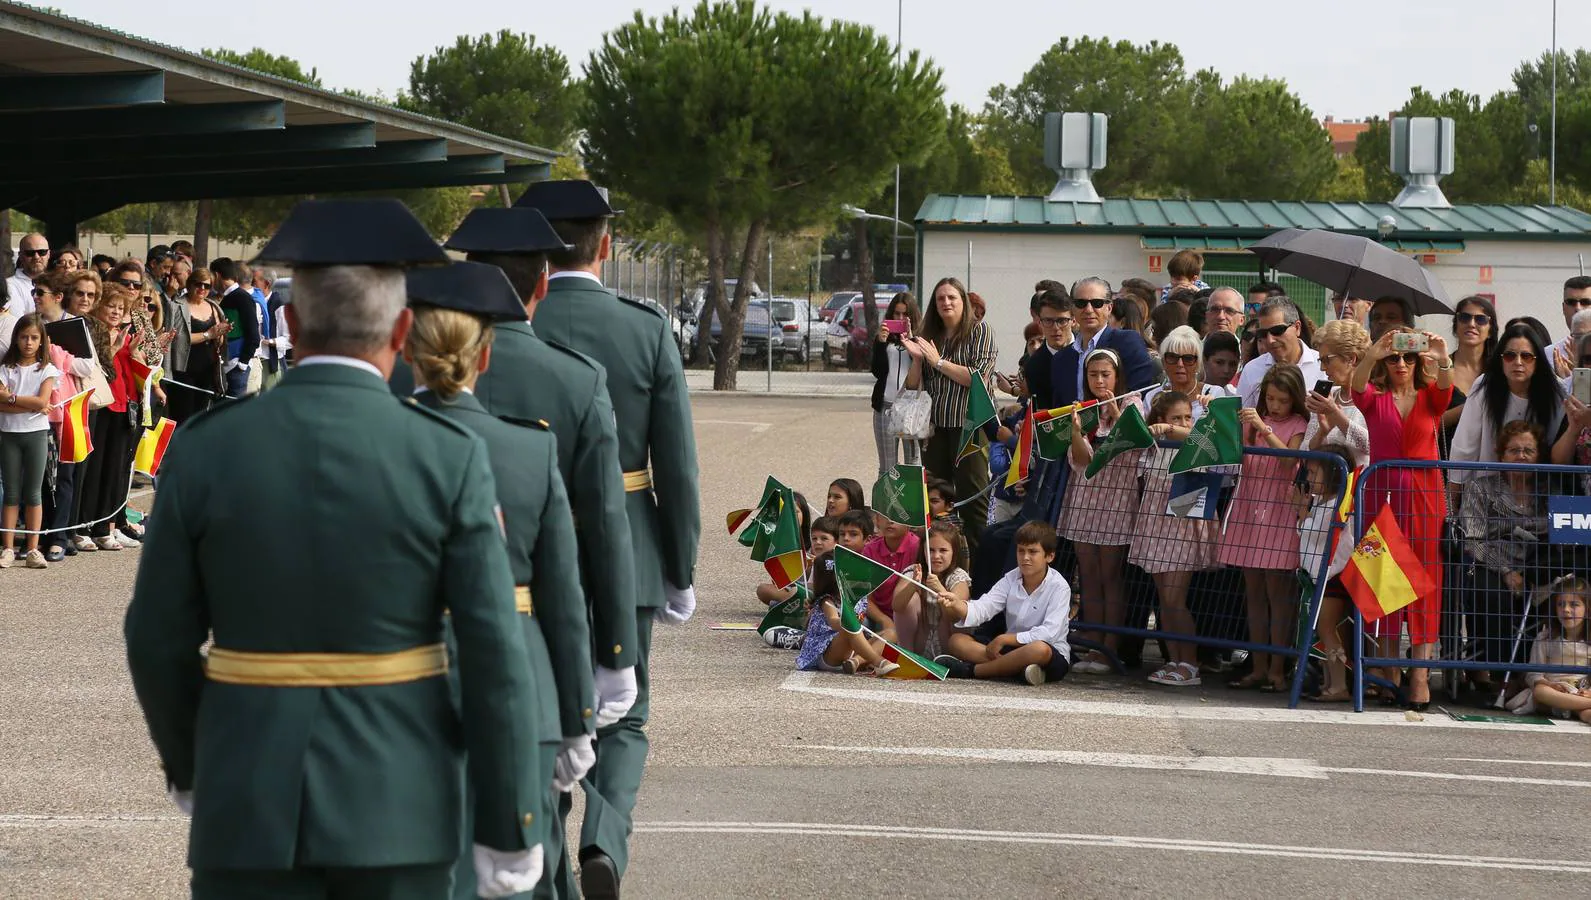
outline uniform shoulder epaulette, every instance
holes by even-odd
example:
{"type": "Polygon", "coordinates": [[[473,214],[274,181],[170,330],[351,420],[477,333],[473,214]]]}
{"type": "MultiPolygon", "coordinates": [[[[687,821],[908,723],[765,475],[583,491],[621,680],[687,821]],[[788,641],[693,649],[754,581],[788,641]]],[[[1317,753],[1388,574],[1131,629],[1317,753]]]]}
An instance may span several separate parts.
{"type": "Polygon", "coordinates": [[[616,295],[621,302],[635,308],[644,310],[660,319],[666,319],[664,312],[655,306],[621,295],[616,295]]]}
{"type": "Polygon", "coordinates": [[[555,340],[543,337],[542,341],[549,346],[556,349],[569,356],[594,369],[600,367],[600,363],[591,357],[577,350],[555,340]]]}
{"type": "Polygon", "coordinates": [[[432,420],[460,434],[473,437],[474,433],[469,428],[430,408],[419,403],[412,395],[401,399],[401,405],[406,408],[420,413],[432,420]]]}
{"type": "Polygon", "coordinates": [[[194,415],[184,423],[184,427],[188,429],[229,409],[241,406],[243,403],[257,398],[260,393],[246,395],[240,398],[223,398],[223,402],[214,403],[206,409],[194,415]]]}
{"type": "Polygon", "coordinates": [[[528,419],[504,415],[499,415],[498,419],[510,424],[542,431],[551,431],[550,424],[544,419],[528,419]]]}

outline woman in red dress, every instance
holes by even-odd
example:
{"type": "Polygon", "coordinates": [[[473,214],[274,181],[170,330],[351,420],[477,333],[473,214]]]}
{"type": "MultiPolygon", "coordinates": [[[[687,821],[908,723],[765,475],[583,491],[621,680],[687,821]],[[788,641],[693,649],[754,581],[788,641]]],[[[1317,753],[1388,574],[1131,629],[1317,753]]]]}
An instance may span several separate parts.
{"type": "MultiPolygon", "coordinates": [[[[1452,364],[1444,338],[1427,331],[1428,349],[1422,352],[1394,352],[1393,344],[1396,333],[1416,333],[1406,328],[1391,329],[1375,342],[1354,373],[1351,385],[1353,402],[1363,412],[1369,433],[1371,465],[1388,460],[1438,460],[1437,429],[1452,397],[1452,364]]],[[[1412,655],[1416,659],[1433,659],[1439,633],[1442,589],[1442,534],[1446,503],[1442,474],[1439,470],[1391,467],[1375,470],[1365,478],[1360,523],[1371,522],[1384,504],[1390,503],[1399,526],[1436,587],[1407,607],[1377,621],[1381,657],[1394,657],[1403,622],[1408,623],[1412,655]]],[[[1421,710],[1430,703],[1429,668],[1411,668],[1409,704],[1421,710]]],[[[1389,679],[1397,683],[1397,671],[1392,671],[1389,679]]]]}

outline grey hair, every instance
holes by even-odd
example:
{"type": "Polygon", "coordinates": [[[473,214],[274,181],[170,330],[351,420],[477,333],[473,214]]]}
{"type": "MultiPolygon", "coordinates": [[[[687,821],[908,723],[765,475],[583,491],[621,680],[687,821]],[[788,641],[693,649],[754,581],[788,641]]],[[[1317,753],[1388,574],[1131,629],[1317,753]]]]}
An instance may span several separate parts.
{"type": "Polygon", "coordinates": [[[1281,311],[1283,315],[1283,324],[1292,324],[1300,320],[1300,313],[1298,308],[1292,299],[1285,295],[1273,295],[1264,301],[1259,310],[1259,316],[1274,311],[1281,311]]]}
{"type": "Polygon", "coordinates": [[[275,269],[267,267],[256,267],[255,271],[260,273],[265,280],[273,284],[278,280],[278,274],[275,269]]]}
{"type": "Polygon", "coordinates": [[[1191,353],[1197,355],[1199,364],[1203,363],[1203,343],[1196,330],[1190,326],[1184,325],[1173,329],[1159,343],[1159,349],[1162,355],[1168,353],[1186,354],[1191,353]]]}
{"type": "Polygon", "coordinates": [[[1069,293],[1071,296],[1075,297],[1079,288],[1091,284],[1096,284],[1104,288],[1106,295],[1106,299],[1114,300],[1114,291],[1110,283],[1102,277],[1098,276],[1088,276],[1078,280],[1073,284],[1069,293]]]}
{"type": "Polygon", "coordinates": [[[1591,325],[1591,308],[1578,310],[1571,319],[1570,325],[1572,332],[1575,326],[1586,326],[1591,325]]]}
{"type": "Polygon", "coordinates": [[[1224,292],[1228,292],[1236,296],[1240,305],[1246,304],[1246,295],[1233,286],[1222,285],[1215,288],[1211,293],[1209,299],[1213,301],[1215,296],[1224,292]]]}
{"type": "Polygon", "coordinates": [[[327,266],[301,269],[295,272],[293,303],[297,325],[294,344],[327,354],[358,355],[378,351],[390,340],[394,325],[406,305],[405,274],[397,268],[364,266],[327,266]]]}

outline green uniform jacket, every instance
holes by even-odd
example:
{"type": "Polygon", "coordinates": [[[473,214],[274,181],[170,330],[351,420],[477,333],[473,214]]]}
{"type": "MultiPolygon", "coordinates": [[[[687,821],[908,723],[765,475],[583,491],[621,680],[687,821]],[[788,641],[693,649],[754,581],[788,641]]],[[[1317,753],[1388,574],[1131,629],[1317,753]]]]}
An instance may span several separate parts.
{"type": "MultiPolygon", "coordinates": [[[[613,413],[602,368],[586,356],[541,340],[527,321],[495,324],[490,366],[476,385],[476,399],[493,415],[548,422],[558,445],[558,462],[578,527],[579,555],[595,662],[612,670],[636,665],[636,594],[633,553],[613,413]]],[[[406,397],[413,389],[412,371],[400,361],[390,380],[393,392],[406,397]]]]}
{"type": "Polygon", "coordinates": [[[573,348],[594,358],[606,371],[608,391],[617,419],[620,465],[626,473],[651,468],[654,489],[628,493],[627,505],[635,556],[638,608],[663,606],[665,582],[679,589],[692,585],[701,527],[697,461],[688,396],[679,353],[665,318],[649,306],[623,301],[593,280],[576,274],[552,278],[547,296],[536,308],[536,330],[544,339],[573,348]]]}
{"type": "Polygon", "coordinates": [[[474,396],[463,393],[446,402],[428,390],[415,395],[414,400],[478,434],[486,442],[507,534],[509,561],[516,585],[530,585],[535,615],[522,617],[536,685],[556,685],[557,704],[542,703],[541,732],[543,740],[556,744],[558,736],[573,737],[595,731],[591,705],[594,691],[585,603],[578,578],[574,524],[557,463],[557,449],[553,436],[545,431],[504,421],[488,413],[474,396]]]}
{"type": "Polygon", "coordinates": [[[523,850],[536,840],[526,815],[539,808],[546,786],[532,783],[523,761],[538,751],[530,670],[484,442],[469,431],[419,406],[396,401],[376,374],[330,363],[295,367],[275,390],[246,401],[233,401],[184,424],[169,450],[124,627],[134,687],[171,786],[195,792],[188,864],[197,869],[268,869],[401,866],[452,862],[461,852],[465,755],[476,792],[474,839],[501,850],[523,850]],[[443,676],[391,685],[329,688],[238,685],[205,680],[199,649],[212,632],[216,647],[253,652],[387,653],[443,641],[443,608],[451,608],[462,694],[462,723],[443,676]]]}

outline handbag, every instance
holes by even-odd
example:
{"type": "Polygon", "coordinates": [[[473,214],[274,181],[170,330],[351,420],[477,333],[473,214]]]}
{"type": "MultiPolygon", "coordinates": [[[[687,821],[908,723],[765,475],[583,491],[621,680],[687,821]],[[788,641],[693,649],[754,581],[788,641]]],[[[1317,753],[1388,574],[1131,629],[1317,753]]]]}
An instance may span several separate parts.
{"type": "Polygon", "coordinates": [[[91,410],[101,409],[114,403],[114,396],[96,356],[92,361],[92,369],[90,374],[79,379],[79,386],[81,390],[93,390],[89,400],[89,406],[91,410]]]}
{"type": "Polygon", "coordinates": [[[932,421],[932,400],[926,391],[918,389],[905,389],[900,391],[885,414],[885,429],[892,437],[909,440],[925,440],[933,437],[934,429],[932,421]]]}

